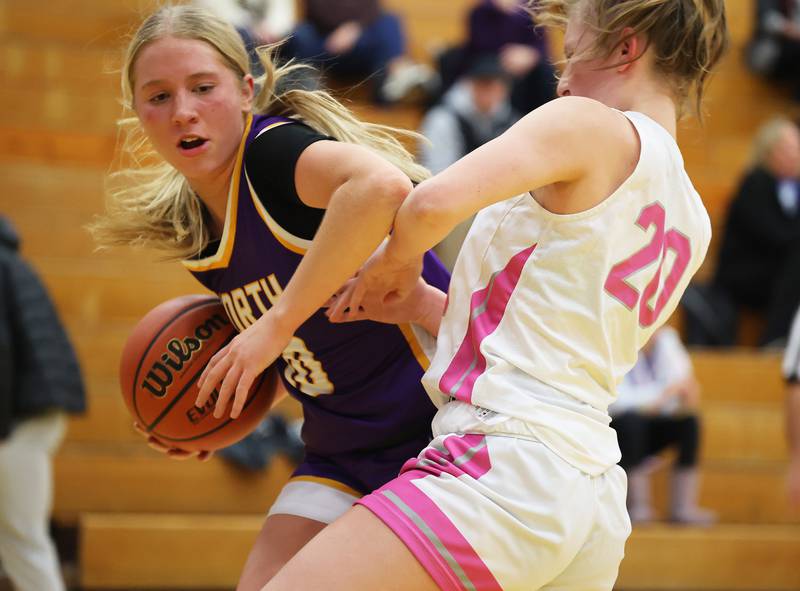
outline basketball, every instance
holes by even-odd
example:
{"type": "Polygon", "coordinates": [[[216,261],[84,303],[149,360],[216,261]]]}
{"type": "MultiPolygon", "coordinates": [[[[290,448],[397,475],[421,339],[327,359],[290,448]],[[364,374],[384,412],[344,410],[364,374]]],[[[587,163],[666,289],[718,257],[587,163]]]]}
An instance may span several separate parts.
{"type": "Polygon", "coordinates": [[[187,451],[212,451],[235,443],[251,432],[267,414],[275,395],[277,372],[269,367],[256,381],[239,418],[231,419],[228,412],[218,419],[212,415],[218,396],[216,389],[203,408],[195,407],[198,391],[197,382],[209,360],[237,334],[218,297],[205,295],[189,295],[175,298],[158,305],[141,319],[128,338],[123,350],[120,366],[120,384],[124,400],[132,416],[147,433],[156,437],[166,445],[187,451]]]}

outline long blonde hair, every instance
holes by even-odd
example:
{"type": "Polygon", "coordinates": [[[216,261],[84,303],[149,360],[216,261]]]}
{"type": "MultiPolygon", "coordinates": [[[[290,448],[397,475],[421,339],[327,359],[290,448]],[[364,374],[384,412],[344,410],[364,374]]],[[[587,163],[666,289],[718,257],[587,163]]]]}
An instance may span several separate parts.
{"type": "MultiPolygon", "coordinates": [[[[98,246],[130,245],[145,246],[159,251],[168,259],[181,259],[195,256],[205,248],[209,240],[204,207],[183,176],[156,154],[135,115],[119,119],[121,159],[108,178],[106,189],[106,213],[95,220],[89,228],[98,246]]],[[[368,147],[402,170],[414,183],[423,180],[431,174],[416,162],[398,138],[417,141],[422,137],[415,132],[359,121],[350,111],[327,92],[319,90],[281,89],[281,81],[294,71],[308,66],[290,63],[279,67],[273,61],[274,46],[257,50],[265,73],[255,82],[259,88],[254,104],[254,112],[299,119],[320,133],[339,140],[368,147]]],[[[163,6],[143,22],[128,45],[122,68],[121,87],[124,106],[128,112],[133,111],[134,65],[143,48],[160,38],[171,37],[204,41],[217,50],[226,66],[242,80],[250,71],[248,56],[241,38],[233,27],[204,9],[189,5],[163,6]]]]}
{"type": "MultiPolygon", "coordinates": [[[[655,69],[669,81],[680,112],[685,111],[688,103],[696,115],[701,116],[701,104],[708,77],[729,44],[724,0],[530,0],[528,8],[538,24],[552,25],[563,28],[572,12],[579,9],[585,22],[595,33],[595,39],[582,58],[607,58],[625,39],[641,34],[646,38],[648,48],[653,50],[655,69]],[[631,32],[624,37],[620,35],[627,27],[631,32]]],[[[633,57],[631,61],[638,59],[641,55],[633,57]]]]}

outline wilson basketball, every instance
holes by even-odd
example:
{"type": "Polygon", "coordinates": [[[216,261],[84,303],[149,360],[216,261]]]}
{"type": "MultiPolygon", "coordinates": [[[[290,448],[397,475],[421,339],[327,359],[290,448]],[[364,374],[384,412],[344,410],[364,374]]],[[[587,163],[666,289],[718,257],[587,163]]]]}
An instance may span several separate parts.
{"type": "Polygon", "coordinates": [[[124,347],[120,367],[120,382],[124,400],[135,420],[149,433],[167,445],[188,451],[216,450],[234,443],[249,434],[266,415],[274,398],[277,372],[269,367],[256,381],[239,418],[231,419],[228,412],[219,420],[212,415],[218,396],[216,389],[203,408],[195,407],[198,392],[197,381],[212,356],[233,339],[236,332],[218,298],[206,295],[190,295],[172,299],[159,305],[143,317],[133,330],[124,347]]]}

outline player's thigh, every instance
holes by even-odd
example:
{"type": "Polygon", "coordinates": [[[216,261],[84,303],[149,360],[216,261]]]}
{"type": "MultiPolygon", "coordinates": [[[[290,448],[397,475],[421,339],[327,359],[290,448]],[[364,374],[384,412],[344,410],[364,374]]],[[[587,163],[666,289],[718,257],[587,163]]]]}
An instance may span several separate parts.
{"type": "Polygon", "coordinates": [[[277,514],[267,517],[248,557],[237,587],[237,591],[258,591],[310,540],[326,527],[326,523],[294,515],[277,514]]]}
{"type": "Polygon", "coordinates": [[[379,519],[366,508],[356,506],[338,520],[326,528],[297,553],[275,577],[264,587],[262,591],[348,591],[359,590],[382,591],[438,591],[438,587],[401,540],[379,519]]]}

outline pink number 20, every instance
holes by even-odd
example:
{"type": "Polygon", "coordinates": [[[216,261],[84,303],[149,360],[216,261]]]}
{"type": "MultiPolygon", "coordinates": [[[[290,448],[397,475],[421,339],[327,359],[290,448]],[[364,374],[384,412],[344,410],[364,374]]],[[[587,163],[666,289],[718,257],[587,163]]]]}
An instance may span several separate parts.
{"type": "Polygon", "coordinates": [[[649,243],[631,256],[613,266],[604,285],[605,291],[618,300],[632,311],[639,303],[639,324],[646,328],[653,324],[673,293],[691,258],[691,248],[689,240],[685,235],[674,229],[665,230],[665,210],[660,203],[656,202],[644,207],[635,223],[646,232],[650,226],[655,226],[655,231],[649,243]],[[641,294],[625,279],[657,261],[658,265],[652,277],[641,294]],[[675,252],[676,258],[660,292],[656,295],[664,261],[668,251],[675,252]]]}

